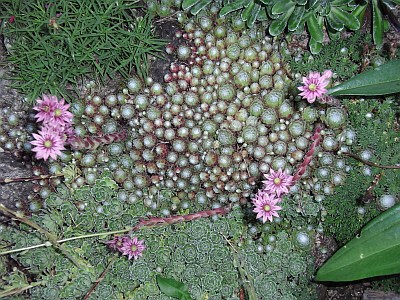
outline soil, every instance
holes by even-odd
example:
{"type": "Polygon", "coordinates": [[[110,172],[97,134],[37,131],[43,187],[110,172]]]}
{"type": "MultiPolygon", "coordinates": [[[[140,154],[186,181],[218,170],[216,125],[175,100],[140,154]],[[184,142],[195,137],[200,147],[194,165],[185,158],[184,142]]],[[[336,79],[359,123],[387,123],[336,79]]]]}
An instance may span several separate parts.
{"type": "MultiPolygon", "coordinates": [[[[319,296],[317,300],[350,300],[354,299],[371,300],[381,299],[388,300],[400,300],[400,295],[371,290],[368,282],[350,284],[318,285],[319,296]]],[[[26,211],[29,204],[28,198],[37,182],[17,182],[15,183],[0,183],[0,203],[11,209],[16,210],[22,209],[26,211]]],[[[10,81],[6,79],[6,75],[10,73],[10,67],[6,62],[6,52],[0,35],[0,109],[7,107],[14,111],[19,111],[23,105],[23,96],[19,94],[16,90],[9,87],[10,81]]],[[[31,158],[24,156],[17,152],[9,153],[0,148],[0,180],[6,178],[14,178],[29,177],[33,175],[32,170],[32,164],[29,162],[31,158]]],[[[152,63],[150,70],[150,75],[156,82],[163,82],[163,77],[168,71],[170,63],[174,60],[173,56],[165,54],[164,59],[155,59],[152,63]]],[[[170,21],[166,21],[156,25],[156,30],[159,35],[167,40],[174,45],[177,45],[179,41],[174,34],[179,27],[178,23],[170,21]]],[[[321,254],[320,251],[314,251],[318,267],[337,249],[337,245],[332,237],[320,236],[318,238],[319,243],[329,251],[325,254],[321,254]]],[[[121,87],[122,78],[117,77],[108,82],[103,86],[98,86],[95,91],[100,95],[105,95],[116,91],[121,87]]],[[[389,33],[386,45],[391,49],[398,46],[399,34],[393,31],[389,33]]],[[[0,214],[0,223],[9,222],[9,218],[0,214]]],[[[81,97],[87,92],[82,86],[81,91],[81,97]]]]}

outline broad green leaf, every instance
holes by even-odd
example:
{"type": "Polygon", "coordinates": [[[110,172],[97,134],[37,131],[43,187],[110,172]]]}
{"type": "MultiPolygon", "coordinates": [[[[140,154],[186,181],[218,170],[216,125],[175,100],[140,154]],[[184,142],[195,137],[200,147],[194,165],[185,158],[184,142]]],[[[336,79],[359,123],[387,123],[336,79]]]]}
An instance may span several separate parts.
{"type": "Polygon", "coordinates": [[[361,234],[353,239],[334,254],[318,271],[316,277],[316,281],[352,281],[371,277],[395,274],[400,273],[400,204],[389,209],[378,216],[370,222],[361,230],[361,234]]]}
{"type": "Polygon", "coordinates": [[[260,21],[264,21],[268,20],[268,18],[266,10],[264,7],[261,7],[260,11],[257,17],[257,20],[260,21]]]}
{"type": "Polygon", "coordinates": [[[364,18],[365,13],[367,8],[367,3],[363,4],[365,5],[359,5],[352,11],[352,15],[356,17],[359,20],[360,24],[361,24],[364,18]]]}
{"type": "Polygon", "coordinates": [[[299,5],[305,5],[307,2],[307,0],[296,0],[296,3],[299,5]]]}
{"type": "Polygon", "coordinates": [[[297,6],[294,10],[288,21],[288,29],[291,31],[293,31],[297,29],[302,21],[302,20],[305,10],[304,6],[297,6]]]}
{"type": "Polygon", "coordinates": [[[247,21],[250,17],[251,11],[253,10],[254,4],[255,4],[253,0],[251,0],[247,7],[242,11],[241,17],[243,21],[247,21]]]}
{"type": "Polygon", "coordinates": [[[200,1],[198,0],[184,0],[182,4],[182,8],[183,10],[187,10],[193,6],[200,1]]]}
{"type": "Polygon", "coordinates": [[[219,15],[221,17],[222,17],[234,11],[235,11],[244,7],[244,2],[245,4],[246,0],[238,0],[226,5],[220,10],[219,15]]]}
{"type": "Polygon", "coordinates": [[[331,12],[327,17],[328,24],[334,29],[337,31],[339,31],[343,30],[344,26],[343,22],[342,22],[331,12]]]}
{"type": "Polygon", "coordinates": [[[192,300],[192,299],[188,291],[188,288],[182,283],[171,278],[165,278],[158,275],[157,274],[156,279],[157,283],[162,293],[163,293],[168,296],[183,300],[192,300]]]}
{"type": "Polygon", "coordinates": [[[314,14],[310,14],[306,21],[307,23],[307,28],[315,42],[322,43],[323,39],[323,35],[322,26],[319,24],[317,19],[314,14]]]}
{"type": "Polygon", "coordinates": [[[280,1],[273,5],[272,10],[272,14],[281,14],[287,12],[291,7],[296,5],[294,2],[290,1],[280,1]]]}
{"type": "Polygon", "coordinates": [[[356,17],[349,13],[337,7],[332,7],[331,11],[332,15],[333,13],[337,19],[345,25],[348,29],[353,30],[358,30],[360,26],[360,23],[356,17]]]}
{"type": "Polygon", "coordinates": [[[329,94],[334,96],[343,95],[382,95],[396,93],[400,92],[400,60],[393,60],[382,65],[372,70],[359,74],[352,78],[328,90],[329,94]]]}
{"type": "Polygon", "coordinates": [[[329,21],[326,27],[327,32],[331,41],[339,40],[340,38],[340,32],[334,29],[330,26],[329,21]]]}
{"type": "Polygon", "coordinates": [[[316,41],[311,37],[309,44],[311,53],[313,54],[317,54],[321,51],[322,47],[322,43],[316,41]]]}
{"type": "Polygon", "coordinates": [[[281,15],[280,16],[278,19],[272,21],[269,27],[269,32],[272,36],[276,36],[282,33],[284,30],[287,24],[287,22],[295,7],[293,6],[285,13],[281,15]]]}
{"type": "Polygon", "coordinates": [[[252,27],[255,22],[260,11],[261,7],[259,4],[255,3],[254,8],[253,8],[249,17],[247,21],[247,25],[249,28],[252,27]]]}
{"type": "Polygon", "coordinates": [[[196,15],[206,6],[213,1],[211,0],[200,0],[200,2],[199,2],[193,6],[190,12],[194,15],[196,15]]]}

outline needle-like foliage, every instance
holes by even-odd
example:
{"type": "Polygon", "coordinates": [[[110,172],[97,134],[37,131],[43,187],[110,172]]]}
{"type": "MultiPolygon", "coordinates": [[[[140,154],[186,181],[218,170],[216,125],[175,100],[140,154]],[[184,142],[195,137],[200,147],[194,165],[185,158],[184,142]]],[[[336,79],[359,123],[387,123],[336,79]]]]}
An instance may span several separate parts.
{"type": "Polygon", "coordinates": [[[1,2],[0,9],[3,13],[0,31],[4,36],[7,49],[10,55],[9,60],[14,67],[13,84],[25,94],[31,102],[43,93],[48,93],[60,95],[67,99],[71,100],[71,96],[67,92],[68,85],[75,86],[83,76],[95,76],[95,79],[102,81],[107,77],[112,77],[117,73],[126,78],[133,70],[141,77],[147,76],[149,54],[157,56],[165,42],[153,35],[151,19],[147,14],[141,15],[138,1],[118,1],[110,0],[82,1],[78,0],[68,1],[54,1],[40,0],[34,1],[6,0],[1,2]]]}

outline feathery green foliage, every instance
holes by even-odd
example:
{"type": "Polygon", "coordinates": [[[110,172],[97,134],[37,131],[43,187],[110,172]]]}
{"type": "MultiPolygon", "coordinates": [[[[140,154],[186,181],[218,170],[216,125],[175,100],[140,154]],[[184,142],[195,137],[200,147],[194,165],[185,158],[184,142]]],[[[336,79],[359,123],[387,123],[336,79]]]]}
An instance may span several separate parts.
{"type": "Polygon", "coordinates": [[[127,0],[118,2],[113,0],[99,1],[47,1],[43,0],[33,1],[15,1],[8,0],[0,2],[1,19],[8,19],[11,15],[16,19],[13,23],[3,22],[0,31],[6,37],[6,45],[10,55],[9,60],[14,67],[13,83],[31,102],[43,93],[49,93],[61,95],[68,100],[73,100],[67,90],[68,85],[76,86],[83,77],[94,77],[101,81],[118,73],[126,79],[133,70],[143,77],[147,76],[148,64],[148,55],[157,55],[165,43],[160,39],[154,36],[152,29],[152,21],[149,15],[140,16],[138,1],[127,0]]]}

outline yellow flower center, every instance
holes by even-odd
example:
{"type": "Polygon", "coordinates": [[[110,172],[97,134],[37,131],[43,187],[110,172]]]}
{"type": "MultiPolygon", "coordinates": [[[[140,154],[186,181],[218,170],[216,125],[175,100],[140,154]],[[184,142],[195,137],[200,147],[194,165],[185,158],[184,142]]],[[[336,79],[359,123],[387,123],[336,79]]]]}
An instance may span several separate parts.
{"type": "Polygon", "coordinates": [[[281,183],[281,179],[279,178],[275,178],[273,182],[274,182],[275,185],[280,185],[281,183]]]}
{"type": "Polygon", "coordinates": [[[131,248],[131,249],[134,253],[137,249],[137,246],[136,245],[132,245],[131,248]]]}
{"type": "Polygon", "coordinates": [[[265,212],[269,212],[271,209],[271,207],[267,204],[268,205],[264,205],[263,209],[265,212]]]}
{"type": "Polygon", "coordinates": [[[57,117],[61,116],[62,112],[61,109],[57,109],[54,111],[54,115],[57,117]]]}
{"type": "Polygon", "coordinates": [[[44,141],[43,145],[45,146],[43,147],[50,148],[51,148],[53,144],[51,140],[46,140],[47,141],[44,141]]]}
{"type": "Polygon", "coordinates": [[[42,110],[45,112],[48,112],[50,109],[50,107],[48,106],[44,106],[42,110]]]}
{"type": "Polygon", "coordinates": [[[317,89],[317,85],[313,83],[309,85],[308,88],[310,91],[315,91],[317,89]]]}

